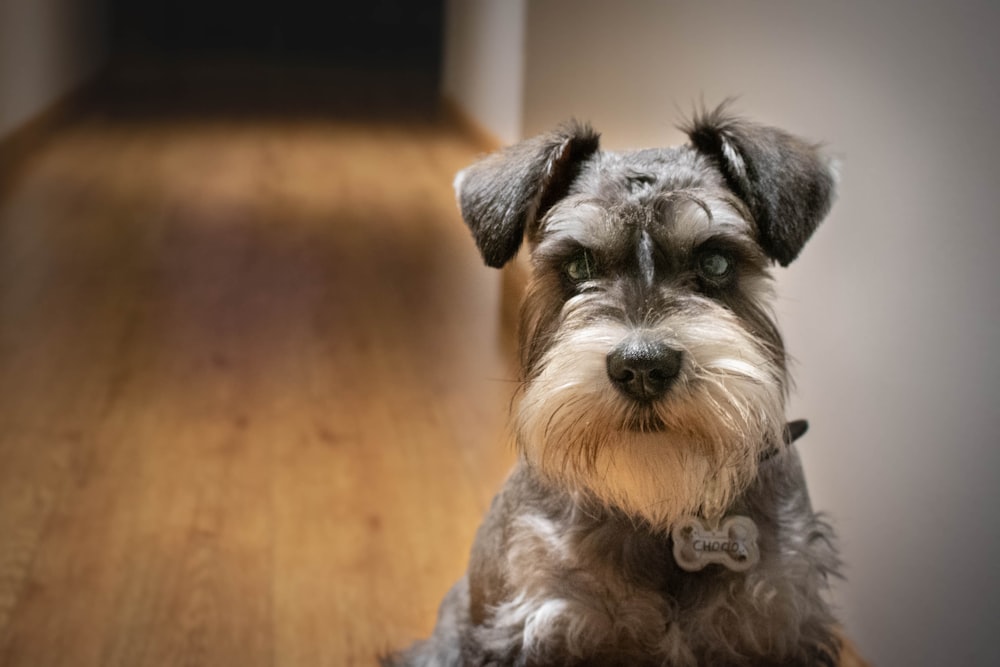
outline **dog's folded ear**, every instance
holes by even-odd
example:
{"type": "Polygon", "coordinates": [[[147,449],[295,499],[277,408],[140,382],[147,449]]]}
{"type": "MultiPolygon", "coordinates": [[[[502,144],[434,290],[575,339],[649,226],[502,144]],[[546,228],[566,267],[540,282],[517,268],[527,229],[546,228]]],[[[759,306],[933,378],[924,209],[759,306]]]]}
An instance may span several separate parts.
{"type": "Polygon", "coordinates": [[[531,233],[535,225],[555,203],[565,196],[580,170],[582,163],[598,150],[599,135],[585,124],[570,122],[555,131],[528,139],[484,158],[459,173],[455,180],[456,193],[462,214],[487,265],[498,269],[514,257],[522,242],[525,232],[531,233]]]}
{"type": "Polygon", "coordinates": [[[771,257],[785,267],[796,258],[811,235],[830,209],[835,194],[836,178],[832,162],[822,155],[818,147],[779,129],[751,123],[730,115],[724,103],[713,111],[700,113],[683,128],[696,149],[712,158],[725,177],[727,184],[748,206],[758,225],[761,246],[771,257]]]}

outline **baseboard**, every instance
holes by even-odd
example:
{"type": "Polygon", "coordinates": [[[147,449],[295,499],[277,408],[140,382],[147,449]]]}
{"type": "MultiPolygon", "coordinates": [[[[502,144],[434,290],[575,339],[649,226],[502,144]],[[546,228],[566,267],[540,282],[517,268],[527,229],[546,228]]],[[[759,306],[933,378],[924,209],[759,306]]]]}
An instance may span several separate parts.
{"type": "Polygon", "coordinates": [[[442,94],[441,103],[445,117],[460,129],[465,136],[484,152],[491,152],[501,148],[506,144],[493,133],[476,120],[458,101],[446,94],[442,94]]]}
{"type": "Polygon", "coordinates": [[[93,95],[101,77],[95,76],[61,96],[4,136],[0,137],[0,174],[6,173],[39,146],[59,127],[75,116],[86,100],[93,95]]]}

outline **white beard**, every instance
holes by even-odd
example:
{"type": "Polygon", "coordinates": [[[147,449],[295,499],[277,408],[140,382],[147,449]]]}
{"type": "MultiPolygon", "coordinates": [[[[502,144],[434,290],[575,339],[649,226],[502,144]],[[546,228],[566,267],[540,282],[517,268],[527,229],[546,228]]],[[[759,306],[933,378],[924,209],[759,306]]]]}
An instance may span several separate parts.
{"type": "Polygon", "coordinates": [[[736,317],[721,307],[711,307],[704,314],[672,316],[653,327],[633,329],[619,323],[600,322],[577,326],[564,320],[564,331],[544,356],[539,372],[529,381],[519,404],[515,421],[519,446],[527,460],[547,477],[572,490],[585,492],[607,505],[648,521],[653,527],[666,530],[683,515],[719,518],[755,477],[760,456],[770,448],[782,446],[784,423],[784,375],[764,346],[741,327],[736,317]],[[649,406],[642,406],[621,395],[606,375],[606,354],[622,341],[637,332],[647,340],[661,340],[684,353],[681,371],[665,397],[649,406]]]}

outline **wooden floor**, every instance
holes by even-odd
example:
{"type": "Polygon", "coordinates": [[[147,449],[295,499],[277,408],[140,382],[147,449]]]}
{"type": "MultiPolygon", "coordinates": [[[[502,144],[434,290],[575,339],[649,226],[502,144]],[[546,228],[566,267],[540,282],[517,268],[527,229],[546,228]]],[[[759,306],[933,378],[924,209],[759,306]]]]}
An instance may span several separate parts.
{"type": "Polygon", "coordinates": [[[280,86],[198,90],[174,84],[121,91],[90,102],[76,120],[54,132],[4,175],[0,187],[0,664],[5,667],[94,666],[330,666],[374,664],[374,655],[430,632],[438,599],[462,572],[476,525],[513,458],[502,431],[512,384],[499,333],[499,275],[483,267],[455,208],[450,180],[478,152],[474,145],[424,107],[414,112],[390,90],[348,101],[334,92],[285,104],[280,86]]]}

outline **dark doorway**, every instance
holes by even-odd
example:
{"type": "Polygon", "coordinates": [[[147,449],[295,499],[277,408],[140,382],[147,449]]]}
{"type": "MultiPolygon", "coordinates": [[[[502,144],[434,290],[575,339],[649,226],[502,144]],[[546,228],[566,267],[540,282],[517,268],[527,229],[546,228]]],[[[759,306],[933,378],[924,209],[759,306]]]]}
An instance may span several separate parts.
{"type": "Polygon", "coordinates": [[[273,111],[294,112],[296,108],[340,115],[425,115],[437,113],[443,40],[443,0],[393,0],[308,2],[303,0],[110,0],[111,82],[118,109],[138,103],[142,108],[174,113],[177,102],[201,112],[254,113],[273,111]]]}
{"type": "Polygon", "coordinates": [[[315,64],[414,67],[439,70],[442,35],[442,0],[374,0],[369,2],[280,0],[148,0],[140,3],[132,0],[111,0],[112,52],[119,57],[182,57],[215,56],[248,58],[271,63],[307,62],[315,64]]]}

